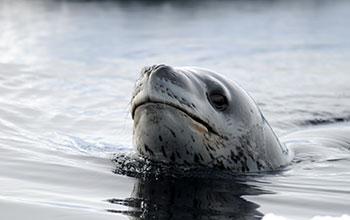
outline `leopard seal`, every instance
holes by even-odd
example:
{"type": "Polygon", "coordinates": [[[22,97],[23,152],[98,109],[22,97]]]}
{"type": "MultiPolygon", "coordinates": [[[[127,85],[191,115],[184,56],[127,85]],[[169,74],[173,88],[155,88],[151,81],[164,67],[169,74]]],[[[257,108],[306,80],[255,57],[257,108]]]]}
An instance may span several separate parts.
{"type": "Polygon", "coordinates": [[[209,70],[195,67],[174,67],[161,64],[143,68],[140,76],[135,85],[131,102],[132,108],[131,113],[134,121],[133,132],[133,146],[139,154],[152,160],[172,164],[188,166],[195,165],[227,171],[248,172],[254,172],[274,170],[284,166],[291,162],[293,154],[285,145],[281,144],[277,137],[252,98],[246,91],[232,81],[219,74],[209,70]]]}

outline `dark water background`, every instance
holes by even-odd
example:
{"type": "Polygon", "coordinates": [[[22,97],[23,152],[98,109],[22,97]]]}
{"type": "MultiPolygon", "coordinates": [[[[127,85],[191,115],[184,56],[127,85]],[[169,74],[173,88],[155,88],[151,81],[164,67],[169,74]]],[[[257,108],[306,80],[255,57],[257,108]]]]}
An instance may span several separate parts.
{"type": "Polygon", "coordinates": [[[286,1],[132,1],[0,0],[0,219],[126,219],[130,218],[189,219],[249,219],[271,213],[291,219],[310,219],[315,216],[350,214],[350,153],[349,149],[350,89],[350,1],[305,0],[286,1]],[[130,98],[134,83],[142,66],[163,63],[175,66],[197,66],[214,70],[227,76],[242,85],[255,99],[266,117],[279,136],[312,128],[311,132],[284,137],[285,141],[301,139],[299,146],[312,145],[298,157],[289,169],[276,173],[233,177],[189,178],[135,178],[114,174],[113,152],[131,151],[132,121],[130,115],[130,98]],[[317,148],[320,143],[331,148],[317,148]]]}

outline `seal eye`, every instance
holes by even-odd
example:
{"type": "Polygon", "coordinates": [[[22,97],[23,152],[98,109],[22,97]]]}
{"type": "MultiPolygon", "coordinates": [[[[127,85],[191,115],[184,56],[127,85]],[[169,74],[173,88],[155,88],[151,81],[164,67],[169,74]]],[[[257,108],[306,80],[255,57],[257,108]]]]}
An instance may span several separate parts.
{"type": "Polygon", "coordinates": [[[228,104],[227,98],[223,95],[216,93],[212,93],[214,94],[211,94],[209,98],[210,98],[210,101],[213,106],[217,109],[221,111],[225,110],[227,108],[228,104]]]}

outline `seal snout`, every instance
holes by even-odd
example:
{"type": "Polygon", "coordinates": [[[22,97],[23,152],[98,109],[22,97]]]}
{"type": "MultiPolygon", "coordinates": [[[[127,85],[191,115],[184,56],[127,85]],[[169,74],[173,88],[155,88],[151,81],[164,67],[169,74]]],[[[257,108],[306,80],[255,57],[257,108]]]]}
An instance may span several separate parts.
{"type": "Polygon", "coordinates": [[[176,69],[170,66],[163,64],[157,64],[159,65],[148,66],[144,67],[141,71],[141,75],[136,84],[133,92],[132,103],[132,118],[134,118],[134,114],[137,107],[146,103],[154,102],[157,103],[166,103],[176,105],[191,104],[186,102],[185,98],[181,96],[182,92],[178,91],[187,91],[188,86],[184,83],[186,82],[185,76],[181,73],[176,71],[176,69]]]}
{"type": "Polygon", "coordinates": [[[146,77],[151,81],[161,81],[164,83],[170,83],[183,88],[185,85],[185,83],[182,75],[175,71],[176,70],[172,67],[164,64],[157,64],[159,65],[147,66],[149,67],[144,67],[141,72],[141,77],[146,77]]]}
{"type": "Polygon", "coordinates": [[[142,76],[146,76],[148,77],[152,74],[156,72],[166,72],[172,69],[173,68],[169,66],[164,64],[156,64],[158,65],[146,66],[141,70],[141,74],[142,76]]]}

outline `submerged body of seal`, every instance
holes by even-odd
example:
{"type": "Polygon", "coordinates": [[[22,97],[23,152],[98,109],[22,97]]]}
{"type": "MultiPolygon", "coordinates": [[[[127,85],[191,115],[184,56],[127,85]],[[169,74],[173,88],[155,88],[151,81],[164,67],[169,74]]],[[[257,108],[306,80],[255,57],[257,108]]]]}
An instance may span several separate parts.
{"type": "Polygon", "coordinates": [[[292,159],[293,155],[285,146],[281,144],[271,128],[261,113],[253,99],[240,87],[224,77],[211,71],[198,68],[175,68],[164,65],[157,65],[143,69],[134,89],[132,100],[132,116],[134,120],[133,139],[133,144],[139,154],[156,161],[185,165],[197,165],[224,170],[248,172],[271,170],[287,165],[292,159]]]}

